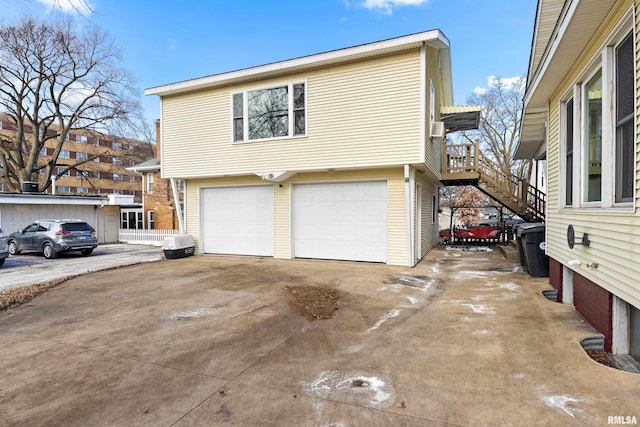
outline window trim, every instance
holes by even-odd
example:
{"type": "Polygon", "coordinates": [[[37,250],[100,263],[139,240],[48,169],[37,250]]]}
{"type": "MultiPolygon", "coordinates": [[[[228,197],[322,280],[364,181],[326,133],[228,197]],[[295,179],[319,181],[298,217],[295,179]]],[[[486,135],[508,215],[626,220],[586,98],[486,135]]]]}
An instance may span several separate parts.
{"type": "Polygon", "coordinates": [[[233,144],[243,144],[288,139],[305,138],[309,135],[308,124],[308,83],[306,79],[302,79],[264,85],[248,87],[244,89],[230,92],[230,110],[231,140],[233,144]],[[273,89],[288,86],[288,135],[264,138],[253,139],[249,139],[249,122],[247,94],[250,92],[261,90],[273,89]],[[293,99],[294,95],[294,86],[299,84],[304,84],[304,134],[295,134],[295,111],[293,99]],[[242,94],[242,116],[235,116],[234,109],[234,96],[242,94]],[[242,118],[243,140],[236,140],[235,129],[235,121],[242,118]]]}

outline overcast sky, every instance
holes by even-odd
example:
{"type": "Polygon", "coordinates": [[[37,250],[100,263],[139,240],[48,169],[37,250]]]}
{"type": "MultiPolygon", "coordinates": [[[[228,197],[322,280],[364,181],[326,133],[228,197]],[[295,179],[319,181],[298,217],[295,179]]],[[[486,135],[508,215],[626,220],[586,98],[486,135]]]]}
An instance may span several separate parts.
{"type": "Polygon", "coordinates": [[[157,97],[144,97],[142,91],[146,88],[371,42],[434,29],[440,29],[451,42],[453,82],[455,102],[460,105],[475,90],[487,87],[492,78],[526,76],[537,0],[231,0],[173,1],[163,0],[0,0],[3,24],[12,23],[27,15],[43,18],[62,13],[72,14],[82,22],[91,21],[107,30],[124,53],[124,64],[137,78],[146,115],[152,120],[159,117],[159,101],[157,97]]]}

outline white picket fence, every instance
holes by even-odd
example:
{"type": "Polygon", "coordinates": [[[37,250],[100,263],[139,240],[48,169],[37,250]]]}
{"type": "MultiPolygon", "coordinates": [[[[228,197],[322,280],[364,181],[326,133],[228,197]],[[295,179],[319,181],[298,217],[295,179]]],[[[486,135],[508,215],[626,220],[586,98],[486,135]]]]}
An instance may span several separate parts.
{"type": "Polygon", "coordinates": [[[119,229],[119,242],[131,244],[141,244],[146,245],[161,246],[166,237],[175,236],[179,235],[179,231],[171,229],[157,229],[145,230],[119,229]]]}

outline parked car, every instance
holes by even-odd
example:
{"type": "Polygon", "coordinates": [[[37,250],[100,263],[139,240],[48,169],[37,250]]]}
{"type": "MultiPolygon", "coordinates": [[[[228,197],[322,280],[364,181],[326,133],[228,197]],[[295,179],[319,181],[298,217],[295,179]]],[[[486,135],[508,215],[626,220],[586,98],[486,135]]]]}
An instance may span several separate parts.
{"type": "Polygon", "coordinates": [[[5,259],[9,256],[8,243],[8,237],[0,228],[0,266],[4,265],[5,259]]]}
{"type": "Polygon", "coordinates": [[[9,235],[8,240],[9,253],[15,255],[24,252],[40,252],[48,259],[55,259],[60,252],[78,251],[85,256],[89,256],[98,245],[94,228],[84,221],[71,219],[59,220],[38,220],[23,229],[9,235]]]}

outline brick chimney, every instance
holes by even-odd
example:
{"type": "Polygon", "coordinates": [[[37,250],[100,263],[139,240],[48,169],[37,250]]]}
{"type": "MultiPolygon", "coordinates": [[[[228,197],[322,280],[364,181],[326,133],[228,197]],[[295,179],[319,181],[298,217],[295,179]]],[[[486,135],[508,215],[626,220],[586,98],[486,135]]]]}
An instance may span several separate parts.
{"type": "Polygon", "coordinates": [[[161,130],[160,123],[160,119],[157,119],[155,123],[156,131],[156,156],[157,160],[161,161],[161,133],[160,128],[161,130]]]}

